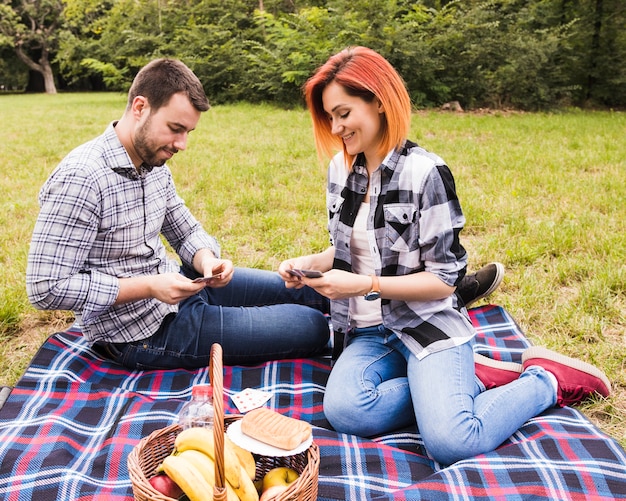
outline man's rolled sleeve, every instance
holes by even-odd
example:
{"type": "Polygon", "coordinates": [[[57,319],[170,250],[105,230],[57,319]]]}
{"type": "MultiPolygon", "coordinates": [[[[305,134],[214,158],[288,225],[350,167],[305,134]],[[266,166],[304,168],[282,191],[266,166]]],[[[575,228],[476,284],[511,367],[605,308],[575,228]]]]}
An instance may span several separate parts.
{"type": "Polygon", "coordinates": [[[95,271],[90,272],[92,273],[78,275],[89,275],[89,284],[81,312],[82,320],[85,324],[89,324],[103,313],[109,310],[111,306],[115,303],[119,293],[119,281],[116,277],[95,271]]]}
{"type": "Polygon", "coordinates": [[[200,249],[207,248],[214,254],[216,258],[220,257],[221,249],[215,238],[214,238],[203,231],[195,233],[183,243],[178,252],[179,256],[184,263],[190,266],[193,266],[193,259],[195,255],[200,249]]]}

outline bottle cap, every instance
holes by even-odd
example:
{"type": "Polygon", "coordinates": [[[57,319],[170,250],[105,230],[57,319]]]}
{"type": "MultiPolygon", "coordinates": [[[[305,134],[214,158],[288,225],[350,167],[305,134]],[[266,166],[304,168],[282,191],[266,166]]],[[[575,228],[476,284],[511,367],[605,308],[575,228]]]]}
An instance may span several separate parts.
{"type": "Polygon", "coordinates": [[[208,384],[204,384],[202,385],[197,385],[193,386],[192,391],[192,398],[203,399],[212,398],[213,394],[213,390],[212,385],[208,384]]]}

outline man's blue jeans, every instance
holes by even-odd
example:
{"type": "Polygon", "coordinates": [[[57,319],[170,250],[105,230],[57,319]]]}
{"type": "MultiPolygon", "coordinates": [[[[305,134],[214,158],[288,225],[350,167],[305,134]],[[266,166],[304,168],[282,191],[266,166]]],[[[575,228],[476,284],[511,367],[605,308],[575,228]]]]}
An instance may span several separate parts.
{"type": "Polygon", "coordinates": [[[508,438],[528,420],[555,404],[555,392],[547,374],[541,367],[530,367],[513,383],[486,391],[475,375],[472,342],[429,355],[419,361],[393,333],[382,326],[356,329],[343,352],[335,364],[328,380],[324,401],[324,413],[336,431],[366,437],[384,433],[417,423],[427,451],[438,463],[447,464],[493,450],[508,438]]]}
{"type": "MultiPolygon", "coordinates": [[[[178,313],[167,316],[158,331],[148,339],[132,343],[108,345],[108,351],[115,360],[128,367],[142,369],[186,368],[193,369],[208,366],[212,343],[218,343],[222,346],[225,365],[254,364],[277,359],[308,357],[321,352],[328,342],[330,333],[328,318],[324,315],[329,312],[329,301],[309,287],[298,289],[288,289],[277,273],[258,269],[236,268],[232,281],[224,288],[205,288],[200,293],[181,302],[178,313]]],[[[184,270],[185,274],[192,275],[188,270],[184,270]]]]}

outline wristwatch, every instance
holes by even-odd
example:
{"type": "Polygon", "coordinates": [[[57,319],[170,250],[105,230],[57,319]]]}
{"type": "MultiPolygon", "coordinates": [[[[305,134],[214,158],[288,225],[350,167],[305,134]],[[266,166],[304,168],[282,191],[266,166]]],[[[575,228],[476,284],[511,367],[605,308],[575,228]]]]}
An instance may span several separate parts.
{"type": "Polygon", "coordinates": [[[376,300],[380,298],[381,294],[378,275],[371,275],[372,281],[372,287],[370,291],[364,295],[364,300],[371,301],[376,300]]]}

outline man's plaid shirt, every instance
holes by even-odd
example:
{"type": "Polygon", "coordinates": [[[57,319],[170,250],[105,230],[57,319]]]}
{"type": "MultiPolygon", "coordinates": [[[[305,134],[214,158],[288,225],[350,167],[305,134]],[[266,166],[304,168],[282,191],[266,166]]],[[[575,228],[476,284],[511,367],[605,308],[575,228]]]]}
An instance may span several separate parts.
{"type": "MultiPolygon", "coordinates": [[[[453,176],[442,159],[407,140],[403,147],[388,154],[382,164],[372,175],[370,181],[370,213],[367,220],[367,233],[376,272],[379,276],[395,276],[428,271],[438,276],[442,281],[451,286],[457,285],[465,274],[467,253],[458,240],[465,221],[456,193],[453,176]]],[[[419,359],[430,353],[466,342],[475,334],[465,310],[461,310],[454,294],[445,299],[427,302],[388,300],[381,300],[383,325],[396,333],[419,359]]],[[[356,215],[368,189],[368,177],[363,155],[357,157],[351,169],[346,168],[342,152],[331,160],[328,171],[327,202],[331,242],[335,251],[334,268],[351,271],[350,239],[356,215]]],[[[337,332],[347,332],[350,325],[349,300],[332,301],[332,325],[337,332]]]]}
{"type": "Polygon", "coordinates": [[[119,343],[138,341],[149,337],[156,332],[165,316],[177,311],[177,307],[152,298],[114,306],[119,290],[118,278],[179,271],[179,264],[167,256],[161,237],[162,234],[185,264],[191,264],[194,255],[200,248],[210,248],[217,257],[220,249],[216,241],[205,232],[177,194],[170,170],[166,165],[160,167],[142,166],[139,170],[135,168],[111,124],[102,135],[72,151],[57,167],[43,186],[39,195],[40,211],[33,233],[27,268],[27,290],[30,301],[38,308],[74,311],[87,339],[119,343]]]}

